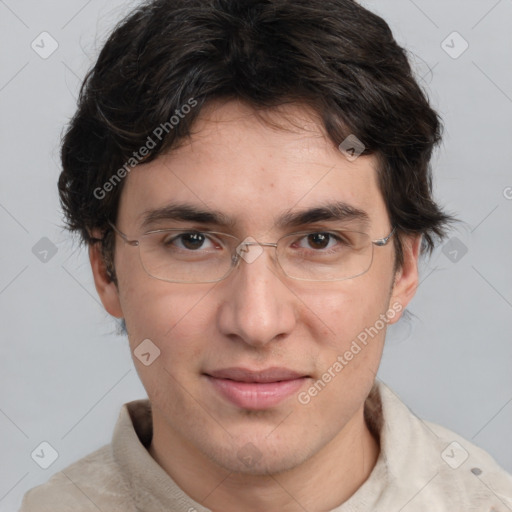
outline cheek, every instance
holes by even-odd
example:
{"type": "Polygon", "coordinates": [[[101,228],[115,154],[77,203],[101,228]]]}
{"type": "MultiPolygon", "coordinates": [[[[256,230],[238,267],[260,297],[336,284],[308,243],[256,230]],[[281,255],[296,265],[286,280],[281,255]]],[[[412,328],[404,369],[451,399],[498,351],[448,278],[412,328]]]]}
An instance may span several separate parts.
{"type": "Polygon", "coordinates": [[[168,369],[174,367],[179,368],[184,366],[179,364],[186,358],[189,367],[194,362],[199,363],[199,356],[204,353],[208,340],[212,338],[207,331],[214,323],[211,319],[212,310],[208,306],[207,297],[213,285],[184,285],[162,282],[144,276],[140,281],[132,280],[125,288],[121,288],[121,301],[132,351],[145,339],[150,339],[160,349],[160,357],[168,369]]]}
{"type": "Polygon", "coordinates": [[[314,332],[321,345],[328,346],[334,349],[341,350],[362,332],[373,325],[388,308],[389,288],[382,286],[377,287],[372,279],[365,280],[364,275],[355,280],[340,282],[338,286],[318,288],[314,291],[298,293],[303,305],[301,315],[310,330],[314,332]]]}
{"type": "Polygon", "coordinates": [[[390,291],[388,286],[384,286],[384,280],[380,280],[381,286],[376,286],[375,277],[367,274],[351,281],[340,282],[339,286],[331,291],[319,290],[309,300],[309,305],[316,314],[309,313],[310,332],[315,332],[317,364],[317,378],[326,383],[324,391],[323,383],[318,383],[304,399],[319,393],[312,407],[329,408],[336,402],[336,415],[342,411],[352,411],[358,400],[363,400],[365,395],[369,390],[376,375],[381,359],[387,325],[390,323],[388,300],[390,291]],[[346,389],[351,389],[351,397],[347,396],[346,389]],[[387,316],[388,321],[382,319],[381,315],[387,316]]]}
{"type": "Polygon", "coordinates": [[[299,397],[299,403],[304,404],[311,414],[321,414],[325,423],[338,427],[352,416],[368,394],[376,376],[381,358],[387,324],[380,315],[388,315],[388,303],[389,289],[385,287],[380,288],[361,286],[361,282],[353,286],[340,287],[337,293],[328,294],[324,291],[318,294],[316,305],[318,316],[310,314],[310,324],[318,326],[316,333],[317,373],[310,386],[299,397]]]}
{"type": "Polygon", "coordinates": [[[137,293],[129,288],[123,298],[123,309],[129,335],[129,340],[135,366],[148,395],[155,405],[163,410],[176,411],[184,411],[193,406],[186,399],[187,394],[183,395],[183,389],[194,389],[194,380],[200,370],[203,359],[211,357],[213,333],[207,331],[215,324],[211,319],[212,310],[208,308],[208,289],[189,286],[183,289],[183,285],[179,285],[151,280],[145,286],[139,286],[137,293]],[[157,358],[148,367],[137,358],[137,348],[146,338],[152,341],[159,351],[157,358]]]}

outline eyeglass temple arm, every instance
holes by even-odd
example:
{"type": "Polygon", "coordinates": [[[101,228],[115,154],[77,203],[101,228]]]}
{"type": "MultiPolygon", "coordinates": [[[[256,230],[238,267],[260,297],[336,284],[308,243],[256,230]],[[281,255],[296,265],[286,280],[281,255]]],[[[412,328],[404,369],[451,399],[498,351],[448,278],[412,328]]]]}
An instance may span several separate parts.
{"type": "Polygon", "coordinates": [[[372,243],[378,246],[385,246],[389,241],[392,236],[395,232],[396,231],[396,227],[394,227],[388,236],[385,237],[380,239],[374,240],[373,239],[372,243]]]}
{"type": "Polygon", "coordinates": [[[129,240],[127,236],[127,235],[122,232],[110,221],[108,221],[108,223],[118,235],[122,238],[124,242],[130,245],[135,246],[139,245],[139,244],[138,240],[129,240]]]}

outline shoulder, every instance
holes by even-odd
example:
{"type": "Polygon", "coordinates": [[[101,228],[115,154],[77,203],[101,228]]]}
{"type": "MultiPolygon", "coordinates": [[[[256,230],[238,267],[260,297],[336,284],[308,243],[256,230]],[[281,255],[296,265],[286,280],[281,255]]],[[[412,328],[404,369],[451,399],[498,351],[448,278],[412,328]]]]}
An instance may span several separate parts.
{"type": "Polygon", "coordinates": [[[386,386],[380,383],[378,387],[382,408],[382,421],[380,433],[389,480],[388,490],[384,492],[389,502],[396,503],[398,496],[401,503],[410,503],[410,510],[446,512],[453,510],[454,506],[466,512],[510,512],[512,508],[512,476],[499,466],[497,462],[485,451],[456,433],[446,428],[418,417],[386,386]]]}
{"type": "Polygon", "coordinates": [[[468,511],[476,510],[481,511],[483,506],[495,512],[512,511],[512,476],[499,465],[486,451],[452,431],[442,426],[424,420],[425,427],[431,430],[438,437],[432,441],[431,449],[440,457],[439,472],[435,478],[437,480],[436,485],[432,486],[432,491],[444,495],[448,501],[458,498],[451,503],[458,503],[463,500],[467,501],[468,511]]]}
{"type": "Polygon", "coordinates": [[[107,445],[79,460],[51,477],[48,482],[30,490],[24,496],[20,512],[56,512],[73,510],[75,512],[85,512],[103,510],[122,510],[126,512],[132,512],[133,507],[128,500],[130,494],[118,465],[113,457],[111,445],[107,445]]]}

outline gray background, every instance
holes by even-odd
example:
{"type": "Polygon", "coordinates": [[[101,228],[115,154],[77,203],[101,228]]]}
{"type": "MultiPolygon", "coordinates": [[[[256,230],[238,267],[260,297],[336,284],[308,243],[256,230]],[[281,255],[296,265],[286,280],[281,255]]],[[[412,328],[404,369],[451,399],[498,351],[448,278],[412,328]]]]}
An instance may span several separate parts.
{"type": "MultiPolygon", "coordinates": [[[[121,403],[146,396],[134,370],[125,338],[115,335],[115,324],[98,302],[86,254],[62,228],[56,185],[59,172],[58,149],[62,128],[72,115],[81,78],[91,64],[111,26],[135,3],[100,0],[0,0],[0,90],[2,162],[0,197],[1,252],[0,281],[1,340],[0,351],[0,511],[17,510],[24,492],[79,458],[109,441],[121,403]],[[51,444],[60,455],[48,469],[41,469],[30,456],[43,440],[51,444]],[[51,49],[50,40],[38,36],[45,30],[58,42],[58,49],[45,60],[31,48],[32,40],[43,51],[51,49]],[[51,249],[42,262],[44,248],[51,249]]],[[[422,264],[421,284],[410,308],[411,318],[390,329],[379,377],[391,386],[418,415],[452,429],[490,452],[502,466],[512,472],[512,228],[512,29],[512,1],[372,0],[364,4],[386,18],[398,40],[409,49],[416,70],[446,125],[444,144],[435,159],[436,198],[464,221],[451,235],[451,242],[422,264]],[[460,57],[464,42],[458,35],[447,38],[455,30],[470,46],[460,57]]]]}

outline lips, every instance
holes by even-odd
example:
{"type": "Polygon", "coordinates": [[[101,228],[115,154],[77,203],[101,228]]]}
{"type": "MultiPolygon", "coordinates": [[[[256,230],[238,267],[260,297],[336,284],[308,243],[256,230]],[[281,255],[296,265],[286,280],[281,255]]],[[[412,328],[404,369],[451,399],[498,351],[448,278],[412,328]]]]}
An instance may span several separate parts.
{"type": "Polygon", "coordinates": [[[236,367],[207,372],[205,375],[215,391],[223,398],[240,408],[255,410],[260,410],[274,407],[299,390],[310,376],[285,368],[274,367],[262,370],[252,370],[236,367]]]}
{"type": "Polygon", "coordinates": [[[213,371],[208,373],[209,376],[220,379],[228,379],[240,382],[265,383],[292,380],[307,376],[285,368],[274,367],[258,371],[254,371],[237,367],[213,371]]]}

